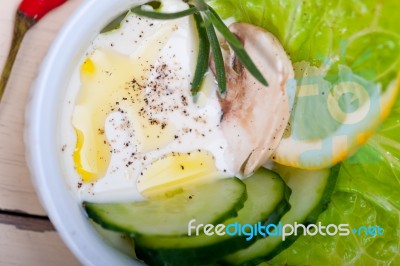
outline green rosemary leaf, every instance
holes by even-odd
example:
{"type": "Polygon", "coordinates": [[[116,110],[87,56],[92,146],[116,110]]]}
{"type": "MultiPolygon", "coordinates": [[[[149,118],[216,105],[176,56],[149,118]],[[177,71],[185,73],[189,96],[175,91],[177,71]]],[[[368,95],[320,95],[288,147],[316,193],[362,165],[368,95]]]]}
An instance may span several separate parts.
{"type": "Polygon", "coordinates": [[[146,3],[145,4],[145,5],[149,5],[150,6],[155,10],[159,9],[160,7],[161,9],[162,3],[159,1],[151,1],[146,3]]]}
{"type": "Polygon", "coordinates": [[[204,0],[189,0],[189,4],[193,5],[201,12],[206,11],[208,8],[209,7],[204,0]]]}
{"type": "Polygon", "coordinates": [[[207,34],[213,54],[214,61],[216,73],[216,78],[220,92],[221,95],[224,95],[226,91],[226,76],[223,58],[220,45],[214,28],[213,24],[208,22],[209,21],[205,21],[205,25],[207,34]]]}
{"type": "MultiPolygon", "coordinates": [[[[120,28],[120,25],[121,23],[130,12],[133,12],[130,10],[127,11],[129,12],[124,12],[114,19],[101,30],[100,33],[106,33],[120,28]]],[[[148,5],[152,7],[155,10],[161,7],[161,2],[157,1],[152,1],[145,4],[148,5]]]]}
{"type": "Polygon", "coordinates": [[[227,27],[215,11],[210,7],[208,7],[208,10],[204,11],[208,19],[216,28],[221,34],[229,44],[233,50],[240,61],[249,72],[263,85],[268,86],[268,82],[263,76],[248,54],[245,50],[242,44],[227,27]]]}
{"type": "Polygon", "coordinates": [[[159,19],[166,20],[175,19],[183,17],[194,14],[194,13],[198,12],[197,8],[193,7],[191,7],[188,9],[182,11],[170,13],[166,13],[155,11],[142,9],[142,6],[135,7],[137,8],[132,9],[132,12],[138,15],[147,17],[155,19],[159,19]]]}
{"type": "Polygon", "coordinates": [[[116,29],[119,29],[120,25],[123,20],[127,15],[129,12],[128,13],[124,13],[120,15],[114,19],[100,31],[100,33],[104,33],[112,31],[116,29]]]}
{"type": "Polygon", "coordinates": [[[192,81],[192,87],[191,91],[193,96],[197,94],[200,89],[206,73],[208,69],[210,49],[210,43],[207,36],[207,32],[205,28],[204,22],[200,14],[196,13],[195,12],[194,17],[196,24],[198,34],[199,42],[198,53],[196,67],[193,80],[192,81]]]}

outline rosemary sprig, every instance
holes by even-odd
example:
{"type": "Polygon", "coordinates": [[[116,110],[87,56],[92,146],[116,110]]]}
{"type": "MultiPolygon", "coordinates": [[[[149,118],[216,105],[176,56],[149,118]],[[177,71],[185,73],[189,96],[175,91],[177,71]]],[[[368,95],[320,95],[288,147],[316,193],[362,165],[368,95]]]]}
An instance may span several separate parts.
{"type": "Polygon", "coordinates": [[[198,53],[196,67],[192,83],[192,87],[191,91],[193,96],[194,96],[198,93],[200,89],[206,73],[208,69],[209,61],[210,48],[210,44],[204,22],[200,14],[198,13],[193,13],[198,33],[199,43],[198,53]]]}
{"type": "Polygon", "coordinates": [[[206,22],[206,29],[209,40],[213,54],[216,73],[216,78],[217,82],[220,92],[220,94],[224,95],[226,91],[226,76],[224,63],[220,45],[214,28],[212,24],[207,21],[206,22]]]}
{"type": "Polygon", "coordinates": [[[119,15],[117,18],[114,19],[99,32],[102,33],[106,33],[120,28],[120,25],[122,21],[127,15],[129,12],[119,15]]]}
{"type": "Polygon", "coordinates": [[[211,22],[223,36],[230,46],[235,53],[239,60],[244,66],[259,82],[265,86],[268,86],[268,83],[249,56],[243,47],[242,43],[238,40],[236,36],[230,31],[218,15],[210,6],[205,13],[211,22]]]}
{"type": "Polygon", "coordinates": [[[142,9],[142,5],[132,9],[131,11],[136,14],[140,16],[144,16],[149,18],[165,20],[168,20],[180,18],[190,15],[194,14],[194,13],[198,12],[197,8],[193,7],[191,7],[188,9],[181,11],[177,12],[167,13],[159,12],[150,10],[142,9]]]}
{"type": "MultiPolygon", "coordinates": [[[[211,48],[215,66],[216,74],[216,78],[218,85],[220,94],[224,95],[226,91],[226,76],[224,63],[220,45],[216,34],[215,29],[220,33],[230,46],[241,63],[261,84],[268,86],[268,83],[245,50],[241,42],[228,28],[216,12],[203,0],[190,0],[188,9],[179,12],[165,13],[154,10],[143,9],[141,5],[131,10],[135,14],[155,19],[167,20],[181,18],[186,16],[193,15],[195,20],[199,38],[199,48],[194,76],[191,89],[193,97],[199,92],[203,81],[208,69],[210,49],[211,48]]],[[[115,29],[115,20],[112,26],[115,29]]],[[[154,1],[146,4],[154,4],[154,1]]],[[[117,20],[122,20],[120,16],[117,20]]]]}

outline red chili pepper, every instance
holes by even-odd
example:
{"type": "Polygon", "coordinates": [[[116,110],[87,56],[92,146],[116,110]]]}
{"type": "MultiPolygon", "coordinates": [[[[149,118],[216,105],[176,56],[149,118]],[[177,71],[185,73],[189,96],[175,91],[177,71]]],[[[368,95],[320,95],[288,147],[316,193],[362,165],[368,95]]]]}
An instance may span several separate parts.
{"type": "Polygon", "coordinates": [[[23,0],[20,4],[18,8],[18,10],[27,16],[35,20],[35,21],[39,21],[42,17],[55,8],[66,2],[66,0],[23,0]]]}
{"type": "Polygon", "coordinates": [[[19,48],[25,34],[30,28],[44,16],[49,12],[55,8],[66,2],[68,0],[22,0],[17,10],[11,47],[0,79],[0,101],[4,93],[8,79],[10,75],[12,68],[14,62],[19,48]]]}

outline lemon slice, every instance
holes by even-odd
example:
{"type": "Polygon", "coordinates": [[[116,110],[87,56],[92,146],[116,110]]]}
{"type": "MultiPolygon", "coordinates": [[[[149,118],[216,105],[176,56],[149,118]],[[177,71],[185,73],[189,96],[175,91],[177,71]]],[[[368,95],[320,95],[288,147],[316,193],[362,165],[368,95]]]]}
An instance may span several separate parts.
{"type": "Polygon", "coordinates": [[[400,77],[390,83],[386,91],[382,93],[381,88],[358,77],[351,72],[347,72],[347,78],[340,78],[337,84],[331,85],[331,91],[324,91],[319,82],[315,85],[306,84],[298,86],[297,97],[291,120],[286,132],[274,154],[271,158],[280,164],[305,169],[320,169],[332,166],[352,155],[378,129],[382,122],[388,115],[396,99],[400,85],[400,77]],[[331,129],[331,132],[320,132],[327,129],[331,129]],[[302,98],[312,98],[307,100],[302,101],[302,98]],[[350,110],[352,104],[357,106],[350,110]],[[297,119],[300,116],[307,119],[297,119]],[[303,108],[307,104],[309,108],[303,108]],[[317,103],[322,101],[321,105],[317,103]]]}

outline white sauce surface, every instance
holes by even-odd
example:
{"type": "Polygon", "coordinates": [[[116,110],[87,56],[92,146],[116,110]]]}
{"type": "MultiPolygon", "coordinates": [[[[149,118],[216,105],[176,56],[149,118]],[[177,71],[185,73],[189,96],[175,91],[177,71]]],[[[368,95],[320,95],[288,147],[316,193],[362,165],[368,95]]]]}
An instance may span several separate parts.
{"type": "MultiPolygon", "coordinates": [[[[231,161],[226,159],[226,152],[227,144],[219,127],[221,111],[216,92],[216,85],[212,82],[210,77],[205,81],[206,87],[197,104],[193,103],[190,91],[190,84],[193,76],[197,54],[197,39],[194,22],[188,17],[171,21],[161,21],[144,18],[131,14],[123,22],[120,29],[97,36],[81,59],[73,73],[62,109],[60,130],[62,151],[61,155],[66,179],[69,186],[79,200],[83,200],[103,202],[114,201],[138,200],[143,199],[137,188],[137,183],[143,171],[154,161],[173,152],[188,153],[199,149],[209,151],[214,156],[216,167],[222,172],[221,177],[233,176],[231,161]],[[92,56],[99,49],[106,49],[132,57],[139,57],[144,54],[159,41],[165,42],[155,61],[148,64],[153,66],[145,88],[148,102],[146,114],[153,119],[172,125],[175,130],[174,139],[164,146],[146,151],[146,140],[139,137],[134,131],[136,122],[126,109],[129,105],[122,106],[120,111],[116,110],[108,115],[104,126],[106,137],[113,151],[106,175],[95,182],[89,183],[82,182],[80,176],[75,170],[73,157],[76,141],[76,135],[71,121],[74,110],[75,101],[80,89],[80,68],[86,58],[92,56]]],[[[164,6],[169,7],[163,12],[171,12],[187,8],[186,4],[175,0],[169,0],[164,6]]],[[[164,134],[160,129],[160,135],[164,134]]]]}

